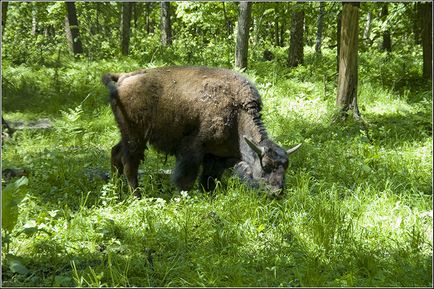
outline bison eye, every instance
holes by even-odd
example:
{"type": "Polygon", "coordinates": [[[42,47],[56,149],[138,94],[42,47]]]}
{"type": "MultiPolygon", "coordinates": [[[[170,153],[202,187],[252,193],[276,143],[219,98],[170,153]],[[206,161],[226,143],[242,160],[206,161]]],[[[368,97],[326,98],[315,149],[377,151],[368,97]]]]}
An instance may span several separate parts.
{"type": "Polygon", "coordinates": [[[271,172],[274,168],[274,163],[268,159],[266,158],[265,157],[262,161],[262,167],[265,172],[271,172]]]}

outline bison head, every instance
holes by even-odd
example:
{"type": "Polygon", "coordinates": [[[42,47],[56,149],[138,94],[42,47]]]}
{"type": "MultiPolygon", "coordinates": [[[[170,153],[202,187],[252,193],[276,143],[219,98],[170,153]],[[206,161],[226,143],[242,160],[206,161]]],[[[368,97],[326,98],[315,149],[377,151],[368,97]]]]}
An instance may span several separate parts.
{"type": "Polygon", "coordinates": [[[253,162],[250,163],[243,161],[237,164],[236,169],[239,175],[241,175],[242,179],[254,187],[262,187],[266,189],[271,196],[280,196],[285,184],[285,173],[288,166],[288,155],[294,152],[300,148],[301,144],[298,145],[286,151],[269,139],[263,140],[260,144],[256,144],[248,137],[244,136],[244,139],[250,148],[253,150],[254,154],[253,162]]]}

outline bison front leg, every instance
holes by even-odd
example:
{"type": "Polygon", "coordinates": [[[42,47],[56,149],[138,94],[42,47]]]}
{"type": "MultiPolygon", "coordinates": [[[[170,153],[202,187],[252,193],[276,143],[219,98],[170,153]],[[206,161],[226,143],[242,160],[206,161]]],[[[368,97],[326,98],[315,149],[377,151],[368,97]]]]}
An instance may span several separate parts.
{"type": "Polygon", "coordinates": [[[213,191],[216,186],[216,181],[220,179],[225,169],[229,168],[229,167],[233,166],[234,162],[230,159],[223,158],[208,154],[206,154],[203,159],[203,170],[200,179],[200,185],[202,189],[208,192],[213,191]]]}
{"type": "Polygon", "coordinates": [[[176,155],[176,165],[174,171],[172,175],[172,180],[179,189],[184,190],[190,190],[196,180],[203,157],[203,154],[200,146],[194,144],[194,141],[188,140],[190,139],[185,139],[182,143],[176,155]]]}
{"type": "Polygon", "coordinates": [[[111,167],[112,173],[124,174],[123,173],[123,168],[122,157],[123,151],[122,146],[122,142],[120,141],[119,143],[112,147],[111,152],[111,167]]]}

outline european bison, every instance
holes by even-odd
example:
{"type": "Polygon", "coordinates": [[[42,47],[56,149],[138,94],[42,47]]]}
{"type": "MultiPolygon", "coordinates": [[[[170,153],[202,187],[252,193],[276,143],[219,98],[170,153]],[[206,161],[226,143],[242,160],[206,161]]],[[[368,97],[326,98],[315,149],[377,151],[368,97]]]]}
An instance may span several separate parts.
{"type": "Polygon", "coordinates": [[[180,190],[188,190],[193,186],[201,167],[200,186],[207,191],[215,189],[215,181],[221,177],[224,170],[233,166],[242,180],[255,187],[263,187],[278,196],[284,187],[285,171],[288,166],[288,155],[299,148],[300,144],[286,151],[270,139],[261,120],[261,98],[255,86],[244,77],[228,69],[200,67],[163,67],[140,70],[129,73],[105,74],[102,79],[110,92],[111,106],[122,136],[121,141],[112,148],[111,161],[113,170],[125,174],[130,185],[134,190],[138,185],[137,174],[139,163],[144,157],[144,152],[148,143],[161,152],[176,156],[176,165],[172,175],[172,180],[180,190]]]}

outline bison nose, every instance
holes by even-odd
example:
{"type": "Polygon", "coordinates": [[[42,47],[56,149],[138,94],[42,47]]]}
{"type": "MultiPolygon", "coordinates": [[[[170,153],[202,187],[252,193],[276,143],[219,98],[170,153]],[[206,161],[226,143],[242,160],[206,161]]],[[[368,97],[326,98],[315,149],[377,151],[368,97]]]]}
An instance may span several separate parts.
{"type": "Polygon", "coordinates": [[[284,192],[283,188],[270,188],[267,193],[268,195],[268,197],[276,199],[280,199],[282,198],[284,194],[282,193],[284,192]]]}

